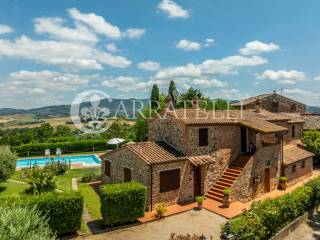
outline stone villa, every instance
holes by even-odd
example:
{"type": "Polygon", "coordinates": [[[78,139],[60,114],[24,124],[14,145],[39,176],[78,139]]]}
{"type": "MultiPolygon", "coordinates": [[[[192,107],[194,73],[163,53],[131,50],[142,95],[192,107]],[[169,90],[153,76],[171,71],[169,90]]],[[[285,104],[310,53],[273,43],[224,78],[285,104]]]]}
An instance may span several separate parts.
{"type": "MultiPolygon", "coordinates": [[[[133,180],[144,184],[148,189],[147,203],[148,209],[152,209],[157,202],[163,202],[170,204],[193,201],[196,196],[203,195],[216,201],[222,202],[224,188],[232,188],[232,199],[245,202],[278,188],[278,177],[283,176],[288,176],[288,184],[291,185],[313,174],[313,154],[303,149],[300,142],[302,134],[304,121],[289,116],[283,113],[267,111],[263,109],[264,103],[256,99],[253,109],[222,111],[212,111],[200,110],[196,106],[192,109],[167,110],[149,122],[149,142],[134,143],[128,144],[103,156],[102,171],[103,182],[110,183],[126,182],[133,180]]],[[[302,111],[305,107],[294,101],[295,108],[290,105],[290,110],[302,111]]],[[[288,99],[285,104],[292,104],[288,99]]],[[[279,103],[279,109],[283,109],[279,103]]]]}

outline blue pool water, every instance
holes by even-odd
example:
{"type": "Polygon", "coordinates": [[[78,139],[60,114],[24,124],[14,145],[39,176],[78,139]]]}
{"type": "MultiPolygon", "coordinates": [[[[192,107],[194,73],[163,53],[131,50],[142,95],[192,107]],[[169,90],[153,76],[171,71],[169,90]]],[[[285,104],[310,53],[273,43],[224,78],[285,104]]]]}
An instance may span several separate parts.
{"type": "MultiPolygon", "coordinates": [[[[81,163],[85,166],[97,166],[101,164],[101,160],[95,155],[84,155],[80,156],[70,156],[54,157],[53,161],[59,161],[69,163],[69,159],[71,163],[72,164],[77,164],[81,163]]],[[[17,160],[16,168],[17,167],[22,168],[26,167],[30,167],[30,162],[32,167],[33,166],[43,166],[48,162],[49,162],[53,160],[51,158],[28,158],[30,159],[25,159],[17,160]]]]}

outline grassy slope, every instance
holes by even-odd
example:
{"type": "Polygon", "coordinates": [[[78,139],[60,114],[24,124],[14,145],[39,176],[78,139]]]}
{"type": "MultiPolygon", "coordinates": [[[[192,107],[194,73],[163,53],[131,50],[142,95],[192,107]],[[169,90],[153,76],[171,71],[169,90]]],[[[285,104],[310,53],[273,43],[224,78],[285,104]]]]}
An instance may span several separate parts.
{"type": "Polygon", "coordinates": [[[0,197],[13,196],[18,196],[18,195],[23,193],[24,190],[28,188],[28,186],[27,184],[11,182],[7,181],[5,182],[1,182],[0,185],[0,197]]]}
{"type": "Polygon", "coordinates": [[[93,220],[101,219],[102,217],[100,211],[100,199],[98,195],[94,189],[85,183],[80,183],[78,184],[79,190],[82,194],[84,198],[85,207],[86,207],[90,215],[93,220]]]}

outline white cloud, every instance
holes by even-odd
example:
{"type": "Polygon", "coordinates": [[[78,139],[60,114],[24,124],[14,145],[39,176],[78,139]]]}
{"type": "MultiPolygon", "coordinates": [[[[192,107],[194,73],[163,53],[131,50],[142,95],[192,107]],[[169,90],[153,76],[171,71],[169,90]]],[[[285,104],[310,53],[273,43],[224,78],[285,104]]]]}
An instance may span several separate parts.
{"type": "Polygon", "coordinates": [[[106,43],[106,49],[110,52],[114,53],[118,51],[118,49],[116,45],[117,44],[112,43],[108,43],[107,45],[106,43]]]}
{"type": "Polygon", "coordinates": [[[188,11],[184,9],[179,5],[173,1],[171,0],[162,0],[157,7],[160,10],[166,13],[166,15],[167,13],[169,18],[186,18],[190,17],[190,15],[188,11]]]}
{"type": "Polygon", "coordinates": [[[210,79],[212,80],[204,79],[193,79],[192,81],[192,85],[203,87],[223,87],[227,85],[227,83],[225,82],[220,81],[216,79],[210,79]]]}
{"type": "Polygon", "coordinates": [[[257,56],[246,57],[237,55],[235,56],[231,56],[218,60],[214,59],[210,59],[206,60],[199,64],[190,63],[183,66],[179,66],[164,68],[158,71],[153,77],[153,79],[160,80],[169,80],[179,78],[207,78],[219,74],[227,75],[230,74],[237,74],[239,69],[244,67],[248,67],[255,66],[267,63],[267,60],[261,57],[257,56]]]}
{"type": "Polygon", "coordinates": [[[235,100],[244,99],[249,97],[249,95],[248,93],[244,93],[237,89],[233,88],[229,89],[222,89],[218,91],[206,93],[209,96],[214,99],[218,99],[235,100]]]}
{"type": "Polygon", "coordinates": [[[160,63],[153,61],[144,61],[146,62],[141,62],[137,64],[138,68],[149,71],[155,71],[160,69],[160,63]]]}
{"type": "Polygon", "coordinates": [[[185,51],[192,51],[199,50],[205,47],[209,47],[214,43],[214,39],[210,38],[206,38],[208,39],[205,39],[204,43],[200,43],[198,42],[192,41],[185,39],[180,40],[176,45],[176,48],[181,49],[185,51]]]}
{"type": "Polygon", "coordinates": [[[273,43],[265,43],[255,40],[257,41],[252,41],[247,43],[243,49],[242,47],[239,51],[241,54],[246,55],[256,55],[265,52],[269,52],[279,50],[280,48],[279,46],[273,43]]]}
{"type": "Polygon", "coordinates": [[[193,42],[186,39],[183,39],[181,40],[177,43],[176,48],[177,48],[181,49],[185,51],[200,50],[201,48],[201,44],[197,42],[193,42]]]}
{"type": "Polygon", "coordinates": [[[303,103],[310,105],[319,105],[320,103],[320,94],[315,92],[310,91],[298,88],[294,88],[290,89],[285,89],[283,90],[283,94],[290,98],[295,99],[303,103]]]}
{"type": "Polygon", "coordinates": [[[0,39],[0,56],[3,56],[33,60],[43,63],[60,66],[65,69],[96,69],[98,70],[103,68],[101,64],[109,65],[113,67],[124,68],[131,65],[131,61],[121,56],[116,56],[99,50],[91,46],[85,45],[78,43],[61,42],[49,40],[50,41],[36,41],[24,36],[22,36],[14,41],[0,39]]]}
{"type": "Polygon", "coordinates": [[[15,87],[20,90],[25,89],[38,89],[35,91],[41,92],[39,89],[45,90],[43,89],[50,89],[50,91],[75,91],[77,86],[83,86],[88,84],[91,79],[96,78],[96,75],[82,76],[82,75],[67,73],[63,73],[52,71],[45,70],[41,71],[28,71],[22,70],[22,71],[10,73],[8,78],[9,82],[8,83],[8,87],[15,87]]]}
{"type": "Polygon", "coordinates": [[[144,36],[145,31],[146,31],[145,29],[135,28],[130,28],[126,30],[124,34],[123,32],[123,35],[129,37],[127,38],[136,39],[140,39],[143,34],[144,36]]]}
{"type": "Polygon", "coordinates": [[[303,90],[298,88],[294,88],[292,89],[284,89],[283,92],[289,94],[296,94],[307,95],[311,95],[312,93],[313,92],[303,90]]]}
{"type": "Polygon", "coordinates": [[[91,43],[95,44],[98,40],[95,34],[90,31],[87,27],[81,24],[77,24],[76,28],[71,28],[63,26],[64,21],[60,18],[37,18],[33,21],[35,22],[34,28],[35,26],[35,32],[42,34],[46,33],[48,34],[54,39],[65,41],[74,42],[82,42],[91,43]]]}
{"type": "Polygon", "coordinates": [[[14,29],[7,25],[0,25],[0,34],[6,34],[11,33],[15,30],[14,29]]]}
{"type": "Polygon", "coordinates": [[[152,87],[152,82],[150,81],[146,82],[142,79],[137,77],[125,76],[120,76],[115,78],[111,77],[107,77],[101,84],[101,86],[113,89],[122,92],[141,91],[148,91],[148,89],[152,87]]]}
{"type": "Polygon", "coordinates": [[[78,9],[74,8],[68,10],[71,17],[77,21],[81,22],[87,25],[93,29],[96,33],[101,34],[113,39],[120,39],[121,37],[121,32],[119,28],[117,26],[113,25],[105,20],[102,16],[97,15],[93,13],[81,13],[78,9]]]}
{"type": "Polygon", "coordinates": [[[320,74],[319,76],[317,76],[313,79],[316,81],[320,81],[320,74]]]}
{"type": "Polygon", "coordinates": [[[291,71],[283,70],[276,71],[270,70],[265,70],[262,74],[257,77],[257,79],[264,79],[271,80],[275,81],[280,84],[296,84],[296,82],[306,80],[306,76],[304,72],[300,72],[295,70],[289,70],[291,71]]]}

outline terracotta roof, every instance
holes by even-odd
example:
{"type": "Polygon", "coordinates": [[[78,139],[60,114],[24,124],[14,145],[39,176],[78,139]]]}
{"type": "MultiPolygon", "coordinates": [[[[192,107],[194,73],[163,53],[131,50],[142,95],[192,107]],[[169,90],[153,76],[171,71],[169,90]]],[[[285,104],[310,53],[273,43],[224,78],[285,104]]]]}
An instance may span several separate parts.
{"type": "Polygon", "coordinates": [[[197,166],[207,164],[216,162],[215,161],[215,159],[209,155],[203,155],[201,156],[194,156],[188,157],[188,159],[193,165],[197,166]]]}
{"type": "Polygon", "coordinates": [[[176,110],[166,112],[174,119],[179,123],[185,125],[234,125],[236,124],[245,126],[256,130],[263,133],[272,133],[276,132],[287,131],[287,129],[267,121],[279,121],[288,120],[288,117],[284,117],[280,115],[264,111],[257,113],[251,110],[246,110],[242,111],[238,110],[220,110],[214,111],[195,109],[176,109],[176,110]]]}
{"type": "Polygon", "coordinates": [[[263,94],[252,97],[245,99],[242,100],[238,102],[230,104],[232,105],[230,106],[241,106],[241,101],[242,103],[242,105],[246,105],[248,104],[255,103],[258,99],[260,100],[265,98],[273,94],[270,93],[268,94],[263,94]]]}
{"type": "Polygon", "coordinates": [[[123,146],[128,149],[138,156],[140,158],[145,161],[148,165],[151,164],[163,163],[173,161],[182,160],[186,160],[185,156],[177,150],[169,145],[163,142],[142,142],[138,143],[130,144],[123,146]]]}
{"type": "MultiPolygon", "coordinates": [[[[275,93],[266,93],[268,94],[263,94],[252,97],[245,99],[242,100],[231,104],[231,106],[238,107],[240,107],[242,102],[242,106],[254,103],[258,100],[262,100],[274,94],[275,93]]],[[[306,105],[302,103],[292,99],[276,93],[276,97],[281,97],[289,100],[298,104],[301,104],[306,105]]]]}
{"type": "Polygon", "coordinates": [[[261,133],[271,133],[282,132],[286,132],[288,129],[284,127],[271,123],[267,121],[262,120],[256,121],[257,120],[243,119],[240,124],[243,126],[248,127],[257,131],[261,133]]]}
{"type": "Polygon", "coordinates": [[[314,155],[314,154],[303,149],[294,145],[288,144],[289,145],[285,145],[283,151],[283,161],[284,165],[288,165],[304,159],[315,156],[314,155]]]}

